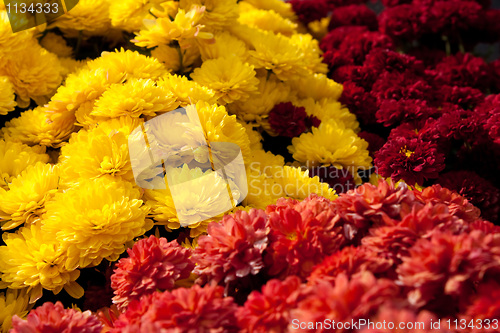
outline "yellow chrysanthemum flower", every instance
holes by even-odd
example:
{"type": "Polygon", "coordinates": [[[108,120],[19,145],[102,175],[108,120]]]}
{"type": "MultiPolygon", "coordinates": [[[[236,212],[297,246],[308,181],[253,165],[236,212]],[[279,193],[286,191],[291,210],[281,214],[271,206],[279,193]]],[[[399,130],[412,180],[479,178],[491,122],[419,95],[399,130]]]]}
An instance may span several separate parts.
{"type": "MultiPolygon", "coordinates": [[[[55,294],[59,293],[63,288],[73,297],[78,298],[82,297],[85,290],[74,281],[80,276],[80,271],[65,267],[67,259],[66,252],[62,246],[62,242],[54,240],[54,235],[42,231],[40,223],[36,223],[22,228],[15,233],[4,234],[4,238],[5,246],[0,246],[0,286],[16,289],[28,288],[31,297],[30,302],[34,302],[42,296],[43,289],[51,290],[55,294]]],[[[66,225],[68,221],[73,219],[76,214],[60,225],[66,225]]]]}
{"type": "Polygon", "coordinates": [[[69,113],[62,113],[54,114],[43,107],[38,107],[32,110],[28,110],[21,113],[20,117],[12,119],[11,121],[7,122],[0,132],[6,139],[21,142],[30,145],[42,145],[57,148],[63,144],[75,130],[74,121],[75,123],[75,116],[69,113]]]}
{"type": "MultiPolygon", "coordinates": [[[[329,188],[328,184],[320,182],[319,177],[309,177],[309,171],[296,167],[279,165],[280,161],[276,160],[266,164],[251,165],[248,175],[248,187],[249,191],[244,203],[253,207],[264,209],[267,205],[275,203],[278,198],[287,197],[300,200],[304,199],[313,193],[323,196],[330,199],[335,199],[337,196],[334,190],[329,188]]],[[[256,157],[256,161],[260,158],[256,157]]]]}
{"type": "Polygon", "coordinates": [[[268,32],[264,32],[256,35],[256,37],[252,42],[255,51],[249,51],[251,56],[250,61],[257,68],[264,68],[273,71],[280,80],[284,81],[292,79],[296,79],[308,73],[306,67],[308,58],[305,58],[305,54],[303,50],[290,39],[282,35],[276,35],[268,32]]]}
{"type": "Polygon", "coordinates": [[[304,107],[306,112],[308,116],[314,116],[322,121],[326,121],[329,119],[333,119],[339,122],[343,122],[346,128],[350,128],[357,133],[360,131],[359,124],[355,115],[349,112],[349,110],[339,102],[335,100],[331,99],[322,99],[318,101],[313,100],[312,98],[301,100],[294,100],[293,104],[300,107],[304,107]]]}
{"type": "Polygon", "coordinates": [[[297,138],[292,138],[292,145],[287,148],[296,160],[311,166],[322,165],[332,165],[339,169],[346,167],[355,169],[359,167],[369,167],[372,160],[367,149],[369,144],[364,140],[358,137],[352,129],[346,128],[343,122],[338,122],[333,119],[329,119],[320,124],[318,128],[313,128],[311,133],[304,133],[297,138]]]}
{"type": "Polygon", "coordinates": [[[10,57],[15,56],[19,53],[25,48],[27,44],[32,42],[34,31],[34,29],[30,29],[21,31],[13,34],[9,19],[8,14],[3,8],[0,12],[0,58],[5,59],[6,57],[10,57]]]}
{"type": "Polygon", "coordinates": [[[250,148],[253,150],[257,150],[262,149],[262,142],[263,138],[260,132],[255,129],[257,126],[255,125],[242,120],[238,119],[238,123],[240,123],[245,129],[248,137],[250,141],[250,148]]]}
{"type": "Polygon", "coordinates": [[[312,98],[315,100],[319,100],[324,98],[328,98],[334,100],[338,100],[342,93],[343,89],[342,85],[328,78],[325,74],[315,73],[308,73],[308,74],[294,79],[287,82],[291,87],[296,96],[301,99],[312,98]]]}
{"type": "Polygon", "coordinates": [[[67,44],[64,38],[61,36],[51,32],[49,32],[41,39],[40,43],[42,47],[60,57],[71,57],[73,53],[73,49],[69,46],[67,44]]]}
{"type": "Polygon", "coordinates": [[[296,16],[294,12],[290,3],[279,0],[244,0],[249,4],[257,8],[265,10],[272,10],[279,14],[283,17],[288,19],[295,20],[296,16]]]}
{"type": "Polygon", "coordinates": [[[20,107],[28,107],[31,98],[40,105],[46,103],[48,99],[56,90],[62,80],[61,72],[63,71],[57,56],[43,48],[36,42],[31,42],[26,45],[24,50],[20,52],[14,57],[10,57],[5,62],[0,65],[0,75],[7,76],[14,87],[15,92],[17,96],[17,102],[20,107]]]}
{"type": "Polygon", "coordinates": [[[34,165],[38,162],[48,163],[49,157],[45,152],[46,148],[41,146],[35,146],[31,147],[19,142],[7,141],[0,139],[0,187],[6,190],[13,179],[20,175],[29,165],[34,165]]]}
{"type": "Polygon", "coordinates": [[[69,189],[63,193],[57,193],[52,201],[46,203],[47,212],[42,220],[42,230],[66,248],[68,258],[64,266],[70,269],[81,268],[98,265],[104,258],[114,262],[126,249],[126,243],[143,234],[152,227],[152,222],[145,218],[149,209],[142,203],[140,191],[128,182],[117,181],[111,177],[102,177],[94,180],[83,180],[75,187],[69,189]]]}
{"type": "Polygon", "coordinates": [[[179,0],[179,7],[188,10],[194,6],[199,7],[205,7],[205,11],[200,21],[200,24],[205,25],[207,30],[213,31],[223,29],[235,22],[238,16],[238,11],[237,0],[179,0]]]}
{"type": "Polygon", "coordinates": [[[0,223],[2,226],[2,230],[9,230],[15,228],[24,223],[30,224],[37,220],[45,211],[44,205],[58,190],[59,176],[58,167],[40,162],[35,165],[28,166],[25,170],[8,185],[8,190],[0,189],[0,223]]]}
{"type": "Polygon", "coordinates": [[[7,289],[4,293],[0,293],[0,333],[8,333],[11,328],[12,324],[12,317],[16,315],[22,318],[24,318],[32,307],[29,303],[29,296],[27,293],[27,289],[13,290],[15,289],[7,289]]]}
{"type": "Polygon", "coordinates": [[[266,117],[276,104],[287,101],[290,94],[290,89],[288,85],[277,79],[276,75],[273,74],[268,77],[266,76],[258,76],[259,84],[256,91],[252,93],[249,99],[245,101],[237,101],[228,106],[231,113],[235,113],[242,119],[246,121],[255,121],[259,123],[266,117]]]}
{"type": "Polygon", "coordinates": [[[196,109],[206,140],[209,144],[212,142],[228,142],[236,144],[241,150],[244,159],[248,159],[251,153],[250,148],[250,142],[245,129],[237,120],[235,116],[229,116],[224,106],[218,106],[201,101],[196,104],[196,109]]]}
{"type": "Polygon", "coordinates": [[[122,1],[111,1],[109,10],[111,22],[114,27],[131,32],[140,30],[143,26],[143,19],[151,19],[155,18],[150,14],[150,11],[155,5],[159,7],[158,5],[161,1],[157,0],[153,1],[145,0],[126,0],[122,1]]]}
{"type": "Polygon", "coordinates": [[[0,76],[0,115],[5,115],[9,112],[14,110],[16,106],[14,91],[14,87],[7,76],[0,76]]]}
{"type": "Polygon", "coordinates": [[[70,74],[75,72],[80,69],[84,67],[87,61],[88,60],[76,60],[70,57],[60,57],[59,60],[63,69],[61,73],[64,79],[65,78],[70,74]]]}
{"type": "Polygon", "coordinates": [[[199,101],[205,101],[211,104],[217,103],[217,99],[214,92],[212,90],[193,81],[184,76],[173,74],[175,75],[167,75],[157,83],[158,85],[164,87],[167,91],[171,91],[176,97],[182,108],[198,102],[199,101]]]}
{"type": "MultiPolygon", "coordinates": [[[[165,225],[168,230],[177,229],[181,227],[188,227],[190,230],[190,236],[195,237],[206,231],[207,225],[215,218],[222,216],[221,211],[226,211],[233,208],[234,204],[229,201],[228,188],[228,184],[224,178],[211,170],[205,171],[199,168],[190,168],[186,163],[182,167],[176,168],[167,168],[166,172],[174,184],[168,182],[169,186],[182,184],[188,182],[188,186],[197,191],[176,191],[175,204],[171,192],[170,188],[162,189],[145,190],[144,198],[151,209],[150,215],[161,225],[165,225]],[[191,219],[199,222],[183,225],[179,221],[191,219]]],[[[240,195],[239,191],[232,191],[231,193],[233,200],[238,200],[240,195]]],[[[233,185],[232,189],[237,186],[233,185]]]]}
{"type": "Polygon", "coordinates": [[[191,80],[184,76],[174,75],[166,75],[158,82],[158,86],[164,87],[167,91],[171,91],[176,97],[182,107],[197,103],[199,101],[204,101],[210,104],[213,104],[217,102],[214,91],[191,80]]]}
{"type": "Polygon", "coordinates": [[[145,20],[143,21],[146,28],[135,34],[136,38],[132,41],[138,46],[151,48],[161,45],[168,44],[173,41],[177,41],[183,49],[190,46],[195,38],[204,39],[213,39],[213,34],[201,31],[204,26],[199,23],[205,12],[205,7],[193,6],[188,12],[180,8],[173,20],[168,17],[160,17],[154,20],[145,20]]]}
{"type": "Polygon", "coordinates": [[[151,55],[157,59],[164,64],[166,68],[172,72],[175,72],[180,74],[184,73],[191,72],[193,67],[198,66],[200,61],[200,49],[195,45],[185,49],[181,49],[177,46],[161,45],[151,51],[151,55]]]}
{"type": "Polygon", "coordinates": [[[111,27],[111,22],[109,14],[109,8],[111,1],[107,0],[79,0],[77,5],[63,15],[59,16],[53,24],[55,26],[63,30],[78,31],[83,31],[88,35],[96,35],[105,34],[111,27]]]}
{"type": "Polygon", "coordinates": [[[215,33],[214,37],[215,41],[214,43],[199,43],[199,47],[201,55],[203,61],[210,59],[216,59],[222,57],[233,57],[233,56],[245,61],[248,56],[247,52],[248,50],[246,44],[242,41],[230,33],[225,31],[215,33]]]}
{"type": "Polygon", "coordinates": [[[282,34],[287,36],[291,36],[297,28],[297,24],[288,19],[284,18],[273,10],[267,10],[257,9],[245,2],[240,2],[239,6],[241,11],[238,21],[242,24],[249,25],[251,27],[282,34]]]}
{"type": "Polygon", "coordinates": [[[328,32],[328,28],[330,21],[330,17],[326,17],[319,20],[311,22],[308,25],[309,30],[313,37],[319,40],[323,39],[323,38],[328,32]]]}
{"type": "Polygon", "coordinates": [[[317,73],[321,73],[326,74],[328,71],[328,65],[323,62],[322,53],[321,49],[320,49],[318,40],[314,39],[311,35],[307,34],[294,34],[289,38],[292,44],[303,52],[303,58],[305,67],[312,72],[317,73]]]}
{"type": "Polygon", "coordinates": [[[89,116],[114,118],[127,115],[133,117],[152,117],[158,114],[176,109],[179,105],[174,96],[171,92],[167,91],[161,86],[157,86],[153,80],[149,79],[132,79],[123,84],[114,84],[109,87],[96,102],[89,116]]]}
{"type": "MultiPolygon", "coordinates": [[[[103,52],[101,57],[88,62],[88,68],[92,70],[105,69],[110,76],[117,77],[121,77],[123,81],[128,80],[133,78],[152,79],[156,80],[168,72],[163,65],[163,64],[153,57],[149,57],[139,53],[137,51],[125,50],[122,47],[120,50],[116,50],[113,52],[103,52]]],[[[113,80],[110,80],[111,83],[118,83],[113,80]]]]}
{"type": "Polygon", "coordinates": [[[191,76],[194,81],[207,87],[214,91],[219,103],[224,104],[231,103],[238,100],[247,100],[251,92],[256,90],[259,83],[258,79],[255,77],[256,73],[253,66],[243,62],[238,58],[233,56],[214,59],[206,60],[200,68],[195,69],[191,76]]]}
{"type": "Polygon", "coordinates": [[[130,132],[128,127],[117,128],[110,132],[99,126],[89,130],[81,130],[71,136],[68,144],[62,147],[59,162],[61,169],[61,181],[65,184],[73,184],[83,179],[95,179],[107,175],[113,176],[118,180],[134,181],[131,164],[129,159],[128,136],[130,132]]]}

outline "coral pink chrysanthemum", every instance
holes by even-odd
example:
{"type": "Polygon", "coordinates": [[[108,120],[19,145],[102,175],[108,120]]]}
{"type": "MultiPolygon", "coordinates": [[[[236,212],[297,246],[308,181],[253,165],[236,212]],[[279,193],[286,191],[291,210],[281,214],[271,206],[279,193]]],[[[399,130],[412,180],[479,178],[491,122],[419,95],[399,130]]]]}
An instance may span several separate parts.
{"type": "Polygon", "coordinates": [[[170,242],[165,238],[158,238],[154,236],[149,236],[151,237],[139,240],[128,252],[129,257],[121,259],[117,264],[115,272],[111,277],[111,285],[114,290],[113,302],[121,309],[125,308],[132,299],[139,299],[142,295],[150,294],[158,290],[165,290],[172,289],[176,280],[188,278],[195,264],[190,259],[191,254],[190,250],[179,245],[175,240],[170,242]]]}
{"type": "Polygon", "coordinates": [[[208,225],[208,235],[201,236],[198,241],[198,245],[193,254],[193,260],[197,265],[194,270],[195,273],[201,275],[208,280],[211,280],[217,283],[222,282],[227,283],[246,276],[250,274],[255,275],[264,267],[263,257],[263,253],[268,245],[268,236],[270,229],[265,211],[252,209],[248,212],[242,211],[238,211],[233,214],[224,216],[221,222],[213,222],[208,225]]]}
{"type": "Polygon", "coordinates": [[[235,314],[238,308],[231,297],[223,297],[223,288],[219,286],[209,285],[202,287],[195,285],[190,288],[178,288],[171,292],[155,293],[144,297],[139,301],[133,301],[125,313],[120,316],[111,332],[116,333],[149,333],[172,332],[237,332],[238,328],[235,314]]]}
{"type": "Polygon", "coordinates": [[[81,312],[74,309],[65,309],[60,302],[54,303],[47,302],[30,312],[25,321],[15,315],[12,320],[13,328],[10,332],[14,333],[43,332],[74,333],[100,333],[102,328],[100,321],[89,311],[81,312]]]}

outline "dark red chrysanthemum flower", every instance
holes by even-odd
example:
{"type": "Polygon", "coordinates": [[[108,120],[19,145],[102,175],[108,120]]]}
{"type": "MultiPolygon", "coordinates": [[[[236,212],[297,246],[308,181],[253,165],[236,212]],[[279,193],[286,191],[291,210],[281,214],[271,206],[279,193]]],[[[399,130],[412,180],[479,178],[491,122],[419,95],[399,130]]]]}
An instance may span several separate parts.
{"type": "Polygon", "coordinates": [[[500,208],[500,190],[488,181],[472,171],[467,171],[452,171],[442,175],[440,177],[437,181],[442,186],[455,191],[464,197],[481,210],[481,216],[486,219],[494,222],[498,220],[500,208]]]}
{"type": "Polygon", "coordinates": [[[103,326],[100,322],[97,317],[93,315],[90,311],[81,312],[74,309],[64,309],[61,302],[52,303],[47,302],[36,308],[30,312],[24,321],[16,315],[13,316],[12,321],[13,327],[10,332],[14,333],[43,332],[72,333],[100,333],[103,326]]]}
{"type": "Polygon", "coordinates": [[[491,75],[488,64],[481,57],[476,57],[469,53],[458,53],[458,54],[445,57],[435,68],[435,79],[438,84],[444,84],[452,86],[472,87],[483,91],[490,86],[491,80],[491,75]]]}
{"type": "Polygon", "coordinates": [[[200,275],[206,280],[213,281],[217,283],[222,282],[227,283],[251,274],[255,275],[261,271],[264,267],[263,254],[268,245],[268,236],[270,229],[267,216],[263,210],[252,209],[248,212],[242,211],[238,211],[230,215],[224,216],[221,222],[213,222],[208,225],[208,235],[199,236],[198,245],[193,254],[193,261],[197,264],[193,272],[200,275]]]}
{"type": "Polygon", "coordinates": [[[314,127],[318,127],[320,123],[319,119],[313,116],[311,117],[307,115],[304,107],[298,107],[289,102],[277,104],[270,112],[269,115],[268,120],[271,127],[278,135],[292,138],[298,136],[304,132],[309,128],[314,127]]]}
{"type": "Polygon", "coordinates": [[[341,26],[330,31],[320,42],[320,48],[324,51],[336,50],[339,49],[341,44],[343,43],[346,36],[352,34],[359,35],[357,34],[362,34],[368,31],[367,27],[361,26],[341,26]]]}
{"type": "Polygon", "coordinates": [[[282,278],[291,275],[296,275],[303,279],[307,277],[317,263],[321,262],[324,257],[333,253],[341,248],[345,243],[345,239],[342,226],[338,224],[338,218],[333,209],[333,204],[330,200],[316,196],[311,196],[302,202],[298,202],[291,206],[292,202],[280,199],[277,204],[268,207],[267,211],[272,230],[270,236],[270,245],[267,250],[266,263],[269,268],[268,274],[282,278]]]}
{"type": "Polygon", "coordinates": [[[417,99],[403,99],[399,100],[387,99],[382,101],[376,115],[378,122],[384,124],[385,126],[389,126],[402,123],[414,121],[423,120],[440,115],[440,111],[436,108],[429,106],[425,100],[417,99]]]}
{"type": "Polygon", "coordinates": [[[129,257],[120,259],[116,266],[115,272],[111,277],[111,286],[114,290],[113,302],[121,309],[125,308],[131,300],[138,299],[143,295],[150,294],[158,290],[166,290],[174,288],[174,284],[177,280],[188,278],[195,264],[190,259],[191,254],[190,250],[179,245],[175,240],[170,242],[165,238],[158,238],[153,235],[148,238],[142,239],[135,243],[133,247],[127,251],[129,257]]]}
{"type": "Polygon", "coordinates": [[[297,15],[300,21],[307,24],[313,21],[319,20],[324,17],[328,16],[328,6],[325,0],[287,0],[291,4],[294,11],[297,15]]]}
{"type": "Polygon", "coordinates": [[[379,24],[381,32],[395,39],[408,40],[413,40],[419,38],[422,33],[423,28],[421,19],[422,15],[422,9],[421,7],[408,4],[404,4],[385,9],[379,16],[379,24]]]}
{"type": "Polygon", "coordinates": [[[372,94],[361,87],[352,82],[348,81],[343,83],[344,88],[341,96],[339,100],[341,103],[347,106],[350,112],[354,113],[359,121],[363,124],[376,124],[376,113],[378,109],[378,102],[376,97],[372,94]]]}
{"type": "Polygon", "coordinates": [[[405,184],[401,184],[396,187],[381,178],[377,186],[367,183],[347,193],[340,196],[334,201],[335,211],[339,216],[344,229],[345,237],[353,243],[358,244],[364,236],[368,233],[368,229],[374,226],[393,225],[397,223],[401,218],[402,209],[407,209],[416,203],[414,193],[405,184]]]}
{"type": "Polygon", "coordinates": [[[423,62],[410,55],[402,54],[393,50],[383,49],[374,49],[367,55],[364,66],[374,70],[378,74],[385,72],[398,72],[403,73],[408,71],[419,75],[424,73],[425,68],[423,62]]]}
{"type": "Polygon", "coordinates": [[[345,274],[339,274],[333,282],[321,281],[311,287],[312,291],[310,295],[300,302],[295,310],[292,310],[292,317],[297,319],[301,322],[324,322],[325,319],[346,322],[351,322],[351,320],[365,319],[370,317],[375,314],[380,306],[399,297],[400,292],[398,287],[391,281],[387,279],[376,279],[368,270],[355,275],[349,279],[345,274]]]}
{"type": "Polygon", "coordinates": [[[451,103],[456,105],[465,110],[470,109],[474,109],[478,105],[484,101],[485,96],[480,90],[469,87],[449,86],[445,85],[440,87],[440,96],[442,101],[446,103],[451,103]]]}
{"type": "Polygon", "coordinates": [[[319,264],[315,267],[308,279],[309,284],[313,285],[321,281],[327,281],[333,283],[339,274],[344,274],[350,279],[354,274],[365,271],[368,271],[376,275],[381,275],[391,268],[392,262],[368,248],[363,246],[357,247],[349,246],[327,257],[319,264]]]}
{"type": "Polygon", "coordinates": [[[223,287],[212,285],[202,287],[195,285],[190,288],[179,288],[172,291],[160,292],[145,296],[139,301],[132,301],[124,314],[120,316],[111,332],[116,333],[149,333],[172,332],[237,332],[238,328],[235,314],[238,308],[231,297],[223,297],[223,287]]]}
{"type": "Polygon", "coordinates": [[[434,99],[434,89],[424,77],[417,75],[410,71],[406,71],[402,73],[398,72],[382,72],[375,83],[374,83],[372,92],[379,100],[392,99],[398,100],[403,99],[426,100],[430,100],[434,99]]]}
{"type": "MultiPolygon", "coordinates": [[[[485,129],[488,133],[492,141],[497,144],[500,144],[500,94],[495,95],[490,95],[485,98],[484,102],[477,107],[475,111],[476,114],[480,114],[480,118],[483,119],[483,125],[485,129]]],[[[499,79],[500,77],[500,71],[499,73],[499,79]]]]}
{"type": "Polygon", "coordinates": [[[342,26],[366,26],[370,30],[374,31],[378,29],[378,23],[376,13],[365,5],[353,5],[335,8],[332,12],[329,25],[329,30],[342,26]]]}
{"type": "Polygon", "coordinates": [[[375,163],[380,175],[384,177],[390,177],[394,180],[397,181],[402,179],[410,185],[419,184],[423,184],[425,179],[430,179],[437,178],[439,174],[445,167],[444,162],[445,156],[437,150],[436,144],[418,139],[408,139],[401,137],[389,140],[376,154],[375,163]]]}
{"type": "Polygon", "coordinates": [[[425,306],[442,314],[454,314],[469,305],[468,301],[473,293],[475,284],[487,277],[498,278],[500,271],[500,236],[493,234],[487,235],[477,230],[471,232],[454,235],[449,232],[434,232],[430,238],[421,238],[410,250],[410,256],[403,258],[403,262],[397,269],[400,282],[411,290],[408,295],[408,300],[416,306],[421,307],[425,306]],[[455,304],[455,307],[450,307],[449,304],[455,304]]]}
{"type": "Polygon", "coordinates": [[[450,213],[451,214],[467,222],[471,223],[480,217],[480,210],[474,206],[465,198],[455,192],[438,185],[434,185],[425,188],[421,191],[415,191],[416,197],[423,202],[436,204],[441,203],[447,205],[450,213]]]}
{"type": "Polygon", "coordinates": [[[469,1],[454,0],[452,1],[435,1],[428,10],[424,24],[428,29],[434,33],[441,35],[445,35],[451,38],[456,39],[459,34],[464,31],[482,28],[482,20],[484,12],[481,6],[477,2],[469,1]]]}
{"type": "Polygon", "coordinates": [[[249,295],[247,300],[243,306],[238,309],[237,316],[240,327],[246,332],[264,333],[269,332],[286,332],[287,327],[291,320],[290,311],[296,307],[298,302],[302,300],[305,295],[302,291],[301,279],[295,276],[289,276],[283,281],[276,279],[269,280],[262,288],[261,292],[254,291],[249,295]]]}

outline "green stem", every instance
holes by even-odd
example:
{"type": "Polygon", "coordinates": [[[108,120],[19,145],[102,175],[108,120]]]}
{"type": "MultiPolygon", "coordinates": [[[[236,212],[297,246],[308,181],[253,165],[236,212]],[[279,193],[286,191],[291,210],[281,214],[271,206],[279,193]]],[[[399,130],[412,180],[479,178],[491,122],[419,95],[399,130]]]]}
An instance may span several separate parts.
{"type": "Polygon", "coordinates": [[[183,57],[182,52],[180,46],[178,46],[176,47],[179,57],[179,63],[180,61],[179,70],[179,74],[182,74],[184,72],[183,57]]]}
{"type": "Polygon", "coordinates": [[[84,31],[80,30],[78,36],[76,47],[75,56],[76,58],[78,55],[80,50],[83,37],[83,32],[84,31]]]}

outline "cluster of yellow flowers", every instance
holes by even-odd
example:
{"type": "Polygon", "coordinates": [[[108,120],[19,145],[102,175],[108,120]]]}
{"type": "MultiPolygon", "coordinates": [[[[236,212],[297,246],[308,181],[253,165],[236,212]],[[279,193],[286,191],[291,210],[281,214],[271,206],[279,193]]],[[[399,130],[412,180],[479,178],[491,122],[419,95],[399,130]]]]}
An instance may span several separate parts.
{"type": "MultiPolygon", "coordinates": [[[[278,0],[186,0],[174,1],[152,0],[80,0],[76,8],[52,22],[13,35],[5,7],[0,3],[0,116],[24,108],[20,116],[7,122],[0,132],[0,221],[5,245],[0,246],[0,288],[8,288],[0,297],[0,321],[3,331],[7,331],[9,314],[25,314],[30,304],[40,298],[44,289],[57,293],[63,289],[77,299],[85,292],[78,283],[79,269],[96,266],[104,259],[114,261],[138,238],[157,224],[170,230],[181,228],[169,190],[143,189],[136,185],[130,161],[128,140],[132,131],[154,117],[195,103],[206,142],[231,142],[240,146],[248,178],[248,196],[237,209],[264,208],[281,197],[303,199],[313,192],[334,199],[335,192],[300,166],[331,165],[340,168],[370,167],[371,163],[366,142],[358,137],[359,127],[355,117],[338,102],[343,87],[327,78],[318,43],[298,24],[289,4],[278,0]],[[320,125],[294,139],[288,149],[295,159],[295,163],[286,163],[283,157],[263,150],[261,132],[276,136],[268,122],[268,115],[276,104],[290,101],[321,121],[320,125]],[[125,48],[104,52],[96,59],[75,60],[75,45],[97,36],[110,45],[129,45],[125,48]]],[[[205,181],[200,168],[189,168],[183,165],[172,174],[180,180],[197,179],[200,192],[181,198],[187,202],[207,205],[220,191],[212,181],[205,181]]],[[[193,239],[205,231],[208,223],[219,218],[221,214],[188,226],[193,239]]]]}

